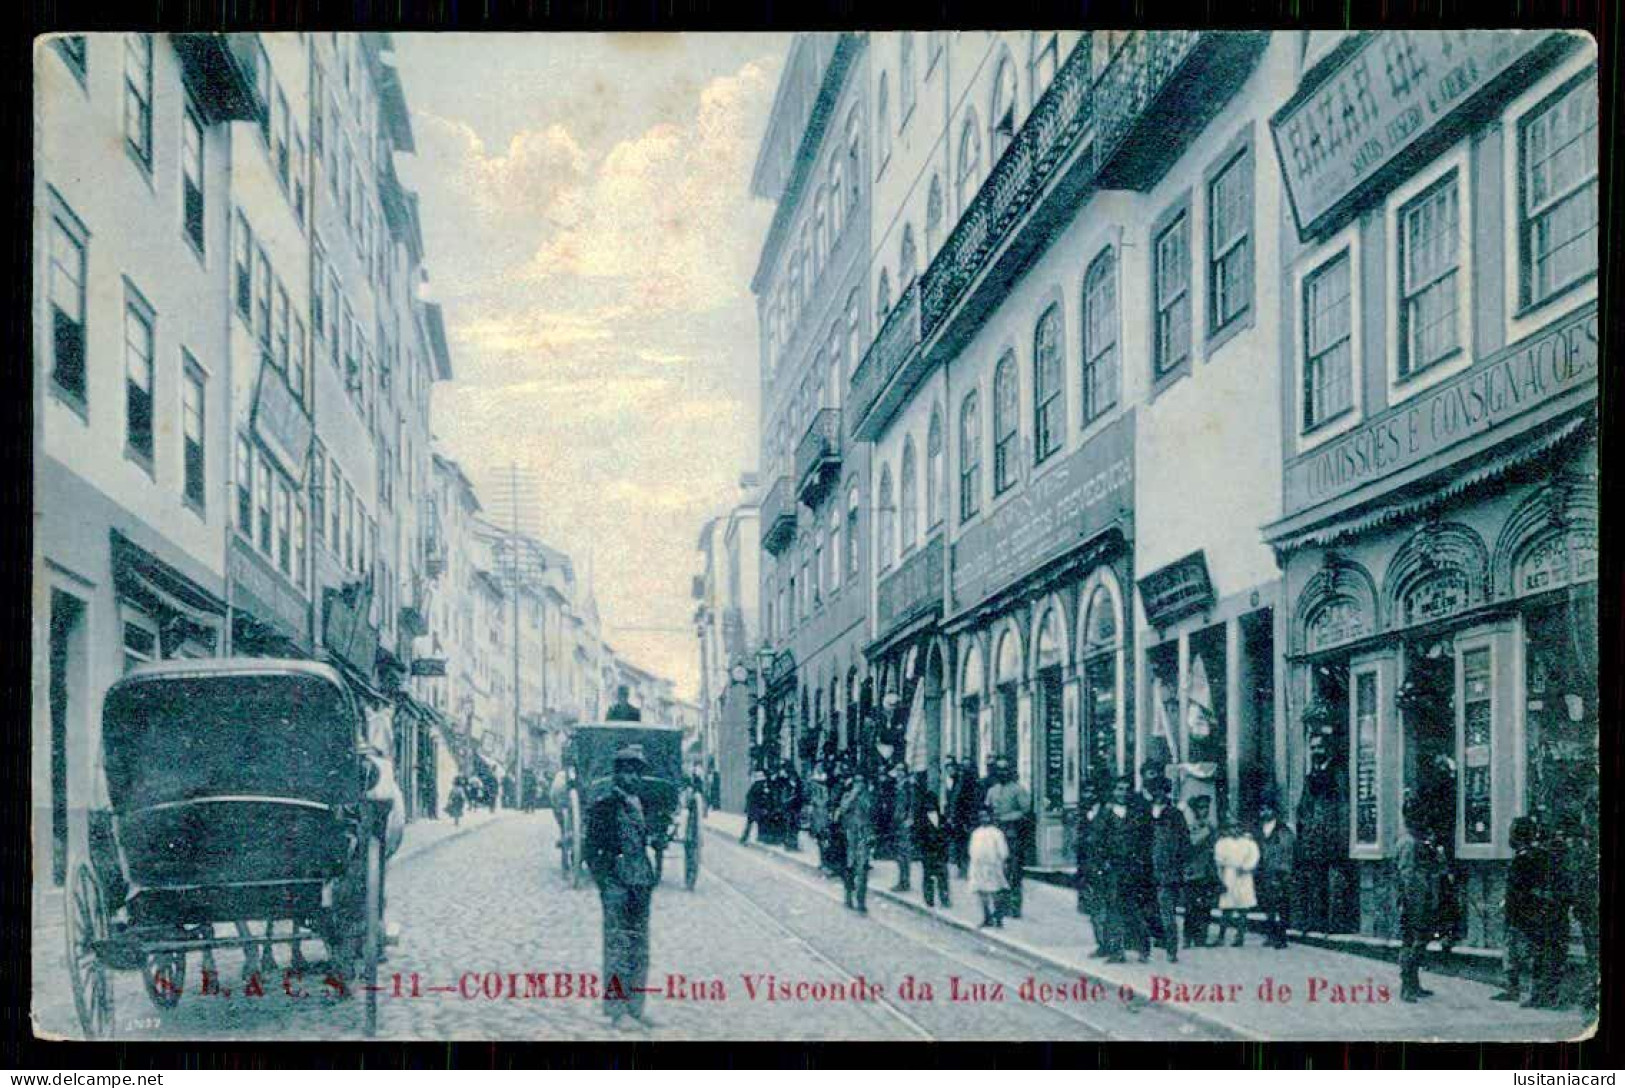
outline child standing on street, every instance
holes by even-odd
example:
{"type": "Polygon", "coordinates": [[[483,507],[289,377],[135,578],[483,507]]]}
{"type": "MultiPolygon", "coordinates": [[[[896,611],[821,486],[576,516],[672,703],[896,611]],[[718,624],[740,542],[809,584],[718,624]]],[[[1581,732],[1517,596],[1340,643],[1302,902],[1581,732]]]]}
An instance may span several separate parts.
{"type": "Polygon", "coordinates": [[[1251,834],[1238,822],[1229,821],[1214,846],[1214,855],[1223,889],[1219,902],[1221,918],[1217,944],[1223,946],[1226,930],[1235,927],[1234,947],[1241,947],[1245,940],[1248,912],[1257,906],[1254,873],[1260,861],[1260,849],[1251,834]]]}
{"type": "Polygon", "coordinates": [[[1008,886],[1005,869],[1009,854],[1009,844],[1004,834],[994,822],[992,810],[984,807],[979,814],[979,825],[971,836],[969,844],[969,886],[979,897],[983,911],[982,927],[1002,927],[1002,897],[1008,886]]]}

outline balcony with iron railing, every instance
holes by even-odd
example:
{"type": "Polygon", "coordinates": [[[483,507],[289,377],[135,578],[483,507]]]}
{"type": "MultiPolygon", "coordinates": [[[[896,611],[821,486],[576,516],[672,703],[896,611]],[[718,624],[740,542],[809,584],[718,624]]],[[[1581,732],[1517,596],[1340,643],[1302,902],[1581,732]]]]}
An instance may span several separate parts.
{"type": "Polygon", "coordinates": [[[810,508],[815,508],[838,479],[842,456],[841,411],[834,408],[824,408],[814,413],[807,430],[798,444],[794,460],[799,501],[810,508]]]}
{"type": "Polygon", "coordinates": [[[939,533],[924,546],[905,558],[895,570],[878,582],[876,591],[875,638],[882,641],[920,617],[940,612],[943,605],[945,583],[944,572],[943,535],[939,533]]]}
{"type": "Polygon", "coordinates": [[[1140,31],[1129,33],[1101,73],[1093,90],[1095,120],[1094,165],[1096,187],[1146,191],[1155,185],[1251,73],[1270,36],[1268,32],[1140,31]]]}
{"type": "Polygon", "coordinates": [[[874,440],[929,370],[963,346],[1094,189],[1120,187],[1144,190],[1154,184],[1248,76],[1269,35],[1263,32],[1136,31],[1128,34],[1096,79],[1091,35],[1080,38],[918,282],[890,314],[851,379],[848,401],[853,437],[874,440]]]}
{"type": "Polygon", "coordinates": [[[762,547],[775,556],[780,555],[794,538],[797,524],[797,507],[788,476],[779,476],[764,495],[761,507],[762,547]]]}

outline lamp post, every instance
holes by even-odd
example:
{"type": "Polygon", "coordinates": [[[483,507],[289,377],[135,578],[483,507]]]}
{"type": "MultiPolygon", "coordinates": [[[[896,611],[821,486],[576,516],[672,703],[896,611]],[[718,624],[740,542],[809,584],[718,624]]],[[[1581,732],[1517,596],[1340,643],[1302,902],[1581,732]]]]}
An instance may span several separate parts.
{"type": "Polygon", "coordinates": [[[758,767],[765,771],[767,762],[765,745],[767,724],[767,676],[775,656],[770,646],[764,644],[758,649],[756,657],[757,667],[757,727],[756,746],[758,767]]]}

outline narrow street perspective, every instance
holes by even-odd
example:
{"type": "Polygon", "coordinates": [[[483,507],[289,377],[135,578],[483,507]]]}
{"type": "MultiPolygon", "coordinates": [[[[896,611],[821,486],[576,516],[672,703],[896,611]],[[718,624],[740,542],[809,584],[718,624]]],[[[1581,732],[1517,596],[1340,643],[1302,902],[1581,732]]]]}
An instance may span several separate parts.
{"type": "Polygon", "coordinates": [[[1599,70],[1595,40],[1563,30],[828,30],[787,34],[56,33],[36,41],[34,121],[31,1022],[41,1036],[78,1039],[1347,1040],[1561,1041],[1588,1037],[1600,1003],[1599,872],[1599,70]]]}

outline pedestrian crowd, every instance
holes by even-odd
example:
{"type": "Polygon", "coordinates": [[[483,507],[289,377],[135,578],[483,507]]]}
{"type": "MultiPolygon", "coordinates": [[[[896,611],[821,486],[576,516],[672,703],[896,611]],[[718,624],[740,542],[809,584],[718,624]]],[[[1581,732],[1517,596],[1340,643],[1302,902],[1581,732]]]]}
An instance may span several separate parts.
{"type": "MultiPolygon", "coordinates": [[[[1123,964],[1131,952],[1144,964],[1156,947],[1174,964],[1181,950],[1223,945],[1242,948],[1253,931],[1268,949],[1286,949],[1294,902],[1313,901],[1316,875],[1324,898],[1324,869],[1318,845],[1299,839],[1285,818],[1273,787],[1262,788],[1250,820],[1218,817],[1211,794],[1197,792],[1179,805],[1164,767],[1147,762],[1137,790],[1130,775],[1082,785],[1075,845],[1077,911],[1088,917],[1096,959],[1123,964]]],[[[847,908],[866,914],[869,873],[875,859],[894,859],[898,874],[892,893],[911,893],[916,863],[926,906],[951,906],[950,870],[955,870],[981,906],[983,927],[999,927],[1022,916],[1022,883],[1034,827],[1031,797],[1006,758],[995,757],[982,778],[970,762],[946,761],[938,792],[925,775],[898,762],[867,770],[848,758],[821,761],[805,781],[788,764],[754,778],[746,797],[745,842],[754,828],[759,841],[799,851],[804,829],[818,849],[820,870],[843,881],[847,908]]],[[[1514,820],[1505,901],[1505,987],[1495,1000],[1558,1008],[1571,927],[1579,929],[1594,976],[1597,944],[1596,844],[1583,816],[1552,824],[1525,815],[1514,820]]],[[[1465,930],[1461,881],[1455,866],[1453,824],[1439,817],[1434,800],[1420,791],[1404,805],[1406,829],[1395,856],[1399,913],[1401,999],[1411,1003],[1431,996],[1419,977],[1430,944],[1450,952],[1465,930]]],[[[1302,928],[1331,934],[1335,926],[1325,905],[1308,902],[1302,928]]],[[[1307,820],[1322,807],[1310,797],[1298,813],[1307,820]]]]}

